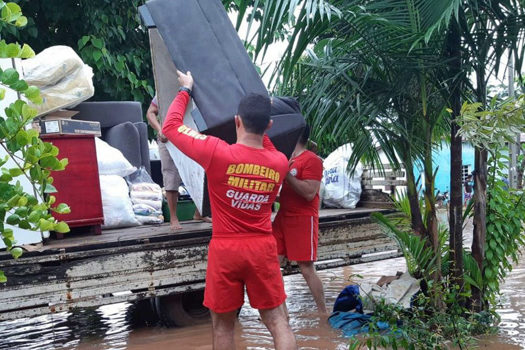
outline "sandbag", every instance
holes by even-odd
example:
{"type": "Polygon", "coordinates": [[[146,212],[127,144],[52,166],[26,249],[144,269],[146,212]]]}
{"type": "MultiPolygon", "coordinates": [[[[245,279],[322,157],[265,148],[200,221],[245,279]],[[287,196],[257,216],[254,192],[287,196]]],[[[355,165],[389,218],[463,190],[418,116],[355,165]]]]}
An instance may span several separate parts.
{"type": "Polygon", "coordinates": [[[43,51],[34,57],[23,61],[22,66],[24,78],[28,84],[37,86],[40,90],[43,100],[42,104],[32,106],[38,110],[38,115],[42,115],[63,108],[68,108],[73,107],[90,98],[94,95],[93,76],[93,72],[92,68],[84,64],[74,50],[66,46],[54,46],[43,51]]]}
{"type": "Polygon", "coordinates": [[[140,223],[136,220],[131,201],[129,197],[128,187],[126,181],[121,176],[115,175],[100,175],[100,181],[102,202],[103,206],[104,222],[103,228],[114,228],[136,226],[140,223]]]}
{"type": "Polygon", "coordinates": [[[352,149],[350,144],[345,144],[334,151],[323,161],[323,176],[322,183],[324,187],[323,198],[323,204],[328,207],[337,208],[343,208],[350,209],[355,208],[360,198],[362,190],[361,185],[361,179],[363,171],[362,164],[358,164],[355,170],[352,174],[347,170],[349,160],[352,153],[352,149]]]}
{"type": "Polygon", "coordinates": [[[123,177],[127,176],[133,173],[137,170],[124,156],[121,151],[111,146],[104,141],[99,138],[95,138],[96,151],[98,167],[99,171],[99,175],[117,175],[123,177]]]}
{"type": "Polygon", "coordinates": [[[33,57],[22,61],[22,67],[25,81],[30,85],[34,85],[40,88],[42,87],[56,85],[58,82],[83,66],[83,61],[70,46],[53,46],[42,51],[33,57]]]}
{"type": "Polygon", "coordinates": [[[158,184],[154,183],[150,176],[143,166],[140,169],[126,178],[130,187],[130,197],[133,204],[133,210],[136,216],[136,219],[142,224],[158,224],[162,223],[164,219],[162,215],[162,205],[163,195],[162,190],[158,184]]]}
{"type": "Polygon", "coordinates": [[[136,216],[149,216],[154,215],[159,216],[157,215],[162,215],[162,212],[154,209],[154,208],[148,205],[144,204],[133,204],[133,210],[136,216]]]}
{"type": "Polygon", "coordinates": [[[164,218],[162,215],[158,215],[142,216],[138,215],[140,216],[136,216],[137,221],[142,225],[159,225],[163,223],[164,222],[164,218]]]}

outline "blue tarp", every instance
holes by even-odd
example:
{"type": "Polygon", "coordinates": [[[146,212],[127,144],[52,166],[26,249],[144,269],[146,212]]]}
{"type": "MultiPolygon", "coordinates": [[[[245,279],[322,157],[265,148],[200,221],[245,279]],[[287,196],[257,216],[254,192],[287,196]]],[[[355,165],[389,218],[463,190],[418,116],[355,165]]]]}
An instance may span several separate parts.
{"type": "MultiPolygon", "coordinates": [[[[330,324],[333,328],[340,329],[342,330],[345,337],[351,337],[356,335],[360,333],[367,333],[369,330],[369,325],[372,320],[372,315],[363,314],[355,312],[347,312],[337,311],[332,313],[328,320],[330,324]]],[[[379,321],[381,322],[376,322],[376,326],[378,330],[389,330],[389,325],[387,322],[383,322],[379,321]]]]}

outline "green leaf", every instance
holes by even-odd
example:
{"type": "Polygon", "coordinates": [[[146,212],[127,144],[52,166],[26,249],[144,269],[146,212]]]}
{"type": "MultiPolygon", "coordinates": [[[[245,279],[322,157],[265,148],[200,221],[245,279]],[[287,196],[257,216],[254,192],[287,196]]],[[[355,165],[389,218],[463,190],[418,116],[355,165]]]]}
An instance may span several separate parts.
{"type": "Polygon", "coordinates": [[[9,68],[4,71],[3,72],[0,77],[0,82],[1,80],[3,84],[10,85],[16,82],[19,78],[19,74],[16,70],[12,68],[9,68]]]}
{"type": "Polygon", "coordinates": [[[43,231],[49,231],[53,230],[55,225],[54,223],[49,221],[42,218],[39,221],[39,228],[43,231]]]}
{"type": "Polygon", "coordinates": [[[7,56],[10,58],[16,58],[20,56],[21,50],[20,46],[17,44],[11,43],[7,45],[7,56]]]}
{"type": "Polygon", "coordinates": [[[16,142],[17,142],[19,146],[26,146],[29,142],[29,140],[27,132],[24,130],[20,130],[16,135],[16,142]]]}
{"type": "Polygon", "coordinates": [[[31,120],[35,118],[38,113],[38,111],[34,108],[26,104],[22,107],[22,116],[26,122],[31,120]]]}
{"type": "Polygon", "coordinates": [[[19,216],[20,217],[26,217],[28,213],[29,209],[26,207],[20,207],[15,210],[15,214],[19,216]]]}
{"type": "Polygon", "coordinates": [[[10,170],[9,168],[9,172],[12,178],[17,177],[23,174],[23,171],[19,168],[11,168],[10,170]]]}
{"type": "Polygon", "coordinates": [[[7,205],[12,208],[13,207],[17,205],[18,201],[19,200],[21,196],[17,194],[16,194],[7,201],[7,205]]]}
{"type": "Polygon", "coordinates": [[[89,43],[90,37],[91,36],[83,36],[79,41],[78,43],[79,49],[80,51],[87,43],[88,41],[89,43]]]}
{"type": "Polygon", "coordinates": [[[35,56],[35,52],[33,50],[29,45],[25,44],[22,47],[20,54],[20,58],[27,59],[35,56]]]}
{"type": "Polygon", "coordinates": [[[27,220],[32,223],[36,223],[40,221],[41,215],[40,211],[36,210],[35,210],[31,212],[28,217],[27,220]]]}
{"type": "Polygon", "coordinates": [[[56,188],[52,185],[50,184],[46,184],[45,188],[44,193],[48,194],[50,193],[54,193],[58,192],[56,188]]]}
{"type": "Polygon", "coordinates": [[[17,81],[11,85],[9,86],[14,90],[15,90],[19,92],[25,91],[28,88],[28,84],[23,80],[19,80],[17,81]]]}
{"type": "Polygon", "coordinates": [[[15,25],[18,27],[23,27],[27,25],[28,21],[27,17],[23,16],[21,16],[16,20],[15,25]]]}
{"type": "Polygon", "coordinates": [[[93,54],[93,60],[94,58],[95,62],[97,62],[101,59],[102,55],[102,52],[97,50],[94,50],[92,56],[93,54]]]}
{"type": "Polygon", "coordinates": [[[55,209],[54,207],[54,211],[60,214],[67,214],[71,213],[71,209],[70,208],[67,204],[64,203],[60,203],[55,209]]]}
{"type": "Polygon", "coordinates": [[[104,41],[101,39],[95,38],[91,40],[93,46],[100,50],[102,49],[104,45],[104,41]]]}
{"type": "Polygon", "coordinates": [[[15,247],[10,250],[10,252],[14,259],[18,259],[23,253],[23,250],[19,247],[15,247]]]}
{"type": "Polygon", "coordinates": [[[3,100],[5,97],[6,89],[4,88],[0,88],[0,100],[3,100]]]}
{"type": "Polygon", "coordinates": [[[29,230],[31,229],[31,226],[27,220],[21,220],[18,225],[19,228],[29,230]]]}
{"type": "Polygon", "coordinates": [[[18,215],[14,214],[11,215],[6,218],[6,223],[10,225],[15,225],[19,223],[20,221],[20,217],[18,215]]]}
{"type": "Polygon", "coordinates": [[[40,93],[39,89],[35,86],[29,86],[29,87],[24,93],[25,96],[29,99],[31,99],[35,97],[40,95],[40,93]]]}
{"type": "Polygon", "coordinates": [[[0,283],[6,283],[7,281],[7,279],[3,271],[1,269],[0,272],[0,283]]]}
{"type": "Polygon", "coordinates": [[[54,227],[54,231],[58,232],[59,233],[66,233],[70,231],[70,229],[66,222],[58,222],[54,227]]]}

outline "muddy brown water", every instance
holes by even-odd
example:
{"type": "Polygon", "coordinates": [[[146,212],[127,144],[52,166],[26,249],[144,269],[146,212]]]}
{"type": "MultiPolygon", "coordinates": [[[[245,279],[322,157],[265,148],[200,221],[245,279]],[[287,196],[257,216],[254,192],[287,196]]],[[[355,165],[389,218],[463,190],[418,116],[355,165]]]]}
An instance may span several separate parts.
{"type": "MultiPolygon", "coordinates": [[[[85,310],[73,313],[65,313],[0,322],[0,349],[122,349],[139,350],[152,349],[156,350],[181,349],[211,349],[211,324],[181,328],[166,328],[156,325],[144,325],[143,314],[137,315],[130,303],[121,303],[102,307],[95,310],[85,310]]],[[[315,305],[308,292],[306,284],[300,275],[285,277],[291,323],[301,349],[348,349],[348,340],[342,337],[339,332],[330,328],[326,321],[315,312],[315,305]]],[[[502,320],[500,334],[483,340],[479,348],[492,350],[517,349],[525,349],[525,292],[523,288],[525,281],[525,257],[521,261],[511,273],[503,287],[503,297],[501,306],[498,310],[502,320]]],[[[359,280],[374,282],[382,275],[394,274],[405,269],[404,258],[398,258],[321,271],[320,275],[326,287],[326,296],[329,306],[333,305],[334,300],[341,290],[357,274],[364,278],[359,280]]],[[[236,330],[236,343],[238,349],[273,349],[272,338],[258,318],[258,313],[245,304],[241,312],[236,330]]]]}

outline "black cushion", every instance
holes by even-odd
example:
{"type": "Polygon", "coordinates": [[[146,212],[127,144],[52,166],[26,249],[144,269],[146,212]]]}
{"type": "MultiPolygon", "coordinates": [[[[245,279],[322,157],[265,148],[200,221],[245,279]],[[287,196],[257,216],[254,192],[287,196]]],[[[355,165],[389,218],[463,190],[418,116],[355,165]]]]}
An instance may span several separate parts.
{"type": "Polygon", "coordinates": [[[80,112],[72,118],[74,119],[92,121],[97,121],[101,123],[101,128],[106,128],[114,126],[124,122],[143,122],[142,109],[140,102],[126,101],[104,101],[100,102],[83,102],[73,109],[80,112]]]}

